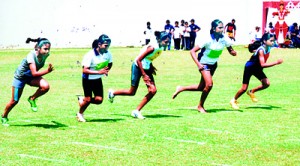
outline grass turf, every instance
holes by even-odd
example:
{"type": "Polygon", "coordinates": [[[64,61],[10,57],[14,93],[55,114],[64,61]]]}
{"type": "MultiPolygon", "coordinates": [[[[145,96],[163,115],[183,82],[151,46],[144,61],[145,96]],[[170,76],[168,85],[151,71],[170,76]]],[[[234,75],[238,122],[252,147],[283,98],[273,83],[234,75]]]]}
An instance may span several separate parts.
{"type": "MultiPolygon", "coordinates": [[[[36,88],[26,86],[19,104],[9,113],[10,127],[0,126],[0,160],[3,165],[171,165],[299,165],[300,161],[299,99],[300,81],[298,68],[300,64],[299,49],[273,49],[268,62],[283,58],[285,63],[264,70],[272,85],[268,89],[255,93],[260,102],[254,104],[246,94],[239,99],[240,111],[235,111],[230,108],[229,102],[241,85],[244,64],[250,58],[250,53],[242,46],[235,46],[235,50],[239,53],[237,57],[231,57],[225,49],[220,58],[218,67],[214,77],[214,86],[205,103],[208,114],[201,114],[196,111],[201,92],[182,92],[175,100],[171,99],[177,85],[190,85],[199,83],[200,75],[188,52],[184,51],[166,51],[153,62],[158,69],[155,79],[158,91],[152,100],[143,108],[143,115],[148,119],[144,120],[133,119],[130,115],[147,91],[142,81],[137,93],[134,97],[116,97],[113,105],[107,101],[107,90],[130,88],[130,70],[131,64],[139,52],[139,48],[110,48],[114,61],[113,67],[108,77],[103,78],[104,90],[104,102],[100,105],[90,105],[84,114],[88,123],[78,123],[75,118],[78,107],[76,95],[83,93],[81,82],[81,68],[80,64],[83,56],[89,49],[85,48],[77,49],[66,49],[52,48],[51,55],[46,62],[54,64],[55,71],[43,77],[50,83],[50,91],[37,101],[39,109],[37,113],[31,112],[27,97],[33,94],[36,88]]],[[[3,110],[11,95],[11,85],[14,71],[30,50],[24,49],[15,50],[0,50],[1,81],[0,88],[0,104],[3,110]]],[[[260,83],[252,77],[249,88],[256,86],[260,83]]]]}

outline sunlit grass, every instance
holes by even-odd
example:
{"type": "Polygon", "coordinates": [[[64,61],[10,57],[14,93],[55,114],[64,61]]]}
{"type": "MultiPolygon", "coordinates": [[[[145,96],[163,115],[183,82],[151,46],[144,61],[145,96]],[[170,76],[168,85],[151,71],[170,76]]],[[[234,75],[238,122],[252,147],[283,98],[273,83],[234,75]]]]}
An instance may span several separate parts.
{"type": "MultiPolygon", "coordinates": [[[[39,112],[35,113],[30,111],[26,98],[37,89],[27,86],[19,103],[9,115],[10,123],[9,127],[0,126],[1,135],[0,140],[0,161],[4,165],[172,165],[299,165],[300,161],[299,99],[300,81],[298,68],[300,61],[298,49],[273,49],[269,62],[284,58],[284,63],[264,70],[272,85],[267,89],[257,93],[258,103],[252,103],[246,94],[239,99],[241,109],[237,112],[231,109],[229,102],[241,85],[244,64],[250,57],[250,53],[242,46],[235,46],[239,56],[231,57],[225,49],[219,61],[219,65],[214,78],[214,86],[207,99],[205,107],[209,114],[199,114],[196,109],[200,98],[200,92],[182,92],[175,100],[171,99],[177,85],[190,85],[199,83],[200,75],[188,52],[184,51],[167,51],[155,60],[154,64],[158,70],[155,79],[158,91],[154,98],[143,108],[143,114],[148,119],[144,120],[133,119],[130,115],[147,91],[142,81],[137,93],[134,97],[116,97],[113,105],[107,101],[107,92],[108,88],[121,89],[130,88],[130,68],[132,62],[138,54],[140,48],[111,48],[114,62],[112,70],[107,77],[103,78],[105,101],[100,105],[90,105],[84,114],[88,123],[78,123],[74,115],[79,111],[76,94],[83,94],[81,83],[81,69],[80,65],[83,55],[90,49],[52,49],[47,63],[52,63],[56,70],[45,77],[50,84],[51,88],[49,92],[38,100],[39,112]]],[[[11,85],[14,71],[30,50],[0,50],[1,77],[0,92],[0,104],[3,110],[11,95],[11,85]]],[[[252,77],[249,88],[259,85],[259,81],[252,77]]]]}

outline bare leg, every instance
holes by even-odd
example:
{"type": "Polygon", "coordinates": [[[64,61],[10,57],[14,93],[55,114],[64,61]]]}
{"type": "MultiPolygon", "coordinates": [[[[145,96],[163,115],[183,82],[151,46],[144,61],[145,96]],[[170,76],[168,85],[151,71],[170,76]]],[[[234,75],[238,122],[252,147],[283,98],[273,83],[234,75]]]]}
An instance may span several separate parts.
{"type": "Polygon", "coordinates": [[[90,104],[91,102],[91,97],[84,97],[83,101],[81,102],[83,103],[79,103],[80,107],[79,112],[81,114],[85,113],[84,112],[90,104]]]}
{"type": "Polygon", "coordinates": [[[248,84],[243,84],[241,88],[239,89],[234,98],[236,100],[246,92],[248,88],[248,84]]]}
{"type": "Polygon", "coordinates": [[[254,93],[254,92],[262,90],[268,88],[270,85],[270,83],[268,79],[266,78],[261,80],[262,84],[252,89],[251,92],[254,93]]]}
{"type": "Polygon", "coordinates": [[[31,81],[30,84],[30,85],[35,87],[39,87],[35,93],[29,98],[32,100],[34,100],[39,97],[43,95],[48,92],[50,88],[49,84],[46,80],[41,77],[37,78],[31,81]]]}
{"type": "Polygon", "coordinates": [[[126,90],[128,89],[124,90],[115,90],[113,93],[114,96],[120,95],[121,96],[134,96],[135,95],[138,88],[138,87],[131,86],[130,89],[126,90]]]}
{"type": "Polygon", "coordinates": [[[152,81],[150,86],[146,86],[148,87],[148,94],[145,96],[137,107],[136,110],[140,111],[154,96],[156,94],[157,90],[153,82],[152,81]]]}
{"type": "Polygon", "coordinates": [[[12,97],[9,102],[8,102],[6,106],[3,115],[2,113],[2,117],[7,118],[9,113],[9,112],[14,108],[15,104],[16,106],[22,94],[23,90],[23,88],[18,89],[18,97],[17,102],[14,97],[15,93],[15,89],[16,88],[12,87],[12,97]]]}
{"type": "Polygon", "coordinates": [[[205,82],[205,86],[202,92],[200,100],[198,107],[198,111],[202,113],[207,113],[205,109],[204,108],[204,104],[207,97],[209,93],[213,86],[212,75],[211,77],[210,71],[206,71],[204,69],[201,73],[204,81],[205,82]]]}
{"type": "Polygon", "coordinates": [[[172,99],[175,99],[179,93],[181,93],[183,91],[202,91],[205,85],[205,83],[203,77],[201,77],[200,83],[198,85],[182,86],[177,86],[176,89],[175,93],[173,94],[172,99]]]}

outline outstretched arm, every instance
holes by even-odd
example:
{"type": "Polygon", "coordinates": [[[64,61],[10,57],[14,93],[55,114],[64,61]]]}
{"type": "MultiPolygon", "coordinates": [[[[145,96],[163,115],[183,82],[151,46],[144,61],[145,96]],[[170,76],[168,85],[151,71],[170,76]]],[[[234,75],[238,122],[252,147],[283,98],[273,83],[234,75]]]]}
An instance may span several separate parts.
{"type": "Polygon", "coordinates": [[[227,47],[228,52],[233,56],[236,56],[237,54],[238,53],[234,50],[233,49],[230,45],[229,47],[227,47]]]}
{"type": "Polygon", "coordinates": [[[266,63],[266,60],[265,59],[263,50],[259,50],[258,55],[259,53],[259,60],[261,67],[266,68],[281,64],[283,61],[282,59],[278,59],[276,62],[266,63]]]}

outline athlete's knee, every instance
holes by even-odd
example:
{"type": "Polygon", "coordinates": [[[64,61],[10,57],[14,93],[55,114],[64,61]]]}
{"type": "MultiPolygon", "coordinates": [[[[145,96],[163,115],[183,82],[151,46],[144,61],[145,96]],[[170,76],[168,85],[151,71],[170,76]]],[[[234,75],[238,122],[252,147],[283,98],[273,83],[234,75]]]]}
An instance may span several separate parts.
{"type": "Polygon", "coordinates": [[[270,82],[267,80],[263,80],[265,81],[262,81],[263,88],[268,88],[270,86],[270,82]]]}
{"type": "Polygon", "coordinates": [[[98,105],[102,103],[103,102],[103,98],[101,97],[95,97],[93,103],[98,105]]]}
{"type": "Polygon", "coordinates": [[[149,91],[150,94],[155,95],[157,93],[157,89],[155,88],[151,89],[149,91]]]}
{"type": "Polygon", "coordinates": [[[50,85],[48,84],[44,84],[40,86],[40,90],[44,92],[48,92],[50,89],[50,85]]]}
{"type": "Polygon", "coordinates": [[[213,83],[205,85],[204,89],[202,90],[205,91],[210,91],[212,89],[213,85],[213,83]]]}
{"type": "Polygon", "coordinates": [[[91,97],[85,97],[84,100],[84,102],[89,103],[91,102],[91,97]]]}

